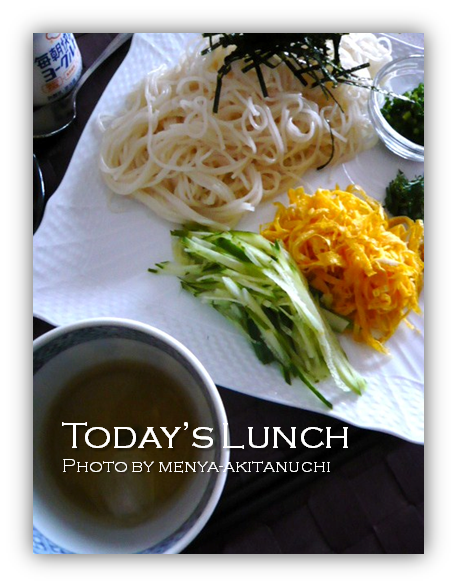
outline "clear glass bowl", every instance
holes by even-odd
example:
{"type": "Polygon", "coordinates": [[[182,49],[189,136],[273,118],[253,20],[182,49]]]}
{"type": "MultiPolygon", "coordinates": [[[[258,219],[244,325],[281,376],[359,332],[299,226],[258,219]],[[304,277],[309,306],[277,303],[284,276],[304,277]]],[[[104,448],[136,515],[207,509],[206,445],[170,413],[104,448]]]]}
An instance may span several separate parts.
{"type": "MultiPolygon", "coordinates": [[[[383,67],[374,78],[374,87],[400,95],[417,87],[424,79],[424,55],[414,55],[394,60],[383,67]]],[[[378,134],[386,146],[393,152],[403,158],[415,161],[424,162],[424,146],[416,144],[404,137],[396,131],[392,127],[385,119],[381,111],[386,99],[385,94],[375,90],[371,90],[368,107],[371,120],[378,134]]]]}

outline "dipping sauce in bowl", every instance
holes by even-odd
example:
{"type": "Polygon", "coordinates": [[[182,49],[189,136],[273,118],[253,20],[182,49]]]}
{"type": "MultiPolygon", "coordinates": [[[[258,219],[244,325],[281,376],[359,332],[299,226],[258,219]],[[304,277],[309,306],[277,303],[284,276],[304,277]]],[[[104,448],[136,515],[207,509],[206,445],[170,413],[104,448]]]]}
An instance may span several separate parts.
{"type": "Polygon", "coordinates": [[[93,318],[56,328],[35,340],[33,351],[33,490],[34,552],[55,552],[85,554],[173,554],[181,552],[201,530],[209,519],[220,498],[225,482],[229,451],[225,445],[227,426],[225,410],[217,389],[204,367],[186,347],[166,333],[143,323],[117,318],[93,318]],[[213,464],[208,472],[199,463],[213,464]]]}

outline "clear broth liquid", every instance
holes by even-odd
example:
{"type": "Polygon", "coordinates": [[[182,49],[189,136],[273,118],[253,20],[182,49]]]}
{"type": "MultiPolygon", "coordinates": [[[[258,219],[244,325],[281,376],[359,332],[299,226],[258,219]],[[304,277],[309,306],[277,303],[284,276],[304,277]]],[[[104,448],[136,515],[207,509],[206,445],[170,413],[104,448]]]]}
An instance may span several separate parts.
{"type": "MultiPolygon", "coordinates": [[[[46,452],[44,460],[61,491],[78,507],[86,513],[112,524],[128,527],[150,519],[163,511],[169,502],[185,490],[194,472],[159,472],[159,462],[190,461],[198,460],[198,449],[192,446],[192,430],[198,425],[195,413],[183,389],[172,377],[152,366],[132,361],[113,361],[88,370],[73,380],[63,388],[51,410],[45,429],[43,448],[46,452]],[[92,427],[102,427],[109,431],[112,440],[105,448],[92,448],[85,443],[85,433],[92,427]],[[131,448],[115,448],[115,427],[130,427],[136,432],[136,444],[131,448]],[[138,448],[149,426],[154,428],[154,432],[162,448],[158,448],[153,442],[146,442],[143,449],[138,448]],[[62,422],[69,423],[87,422],[87,427],[77,426],[77,448],[73,448],[73,426],[62,426],[62,422]],[[160,428],[165,426],[170,434],[178,427],[182,427],[173,438],[173,448],[168,448],[170,441],[160,428]],[[109,473],[105,464],[101,472],[91,472],[90,463],[102,463],[111,462],[109,473]],[[78,473],[77,466],[68,467],[64,474],[64,459],[72,459],[83,466],[78,473]],[[127,464],[126,472],[117,472],[113,466],[119,461],[127,464]],[[132,472],[133,462],[142,463],[141,472],[132,472]],[[149,470],[144,464],[153,462],[149,470]],[[83,467],[88,462],[87,473],[83,467]],[[189,426],[184,430],[185,421],[189,426]]],[[[89,436],[90,444],[99,445],[106,443],[106,433],[95,429],[89,436]]],[[[129,445],[134,437],[129,430],[120,430],[118,445],[129,445]]]]}

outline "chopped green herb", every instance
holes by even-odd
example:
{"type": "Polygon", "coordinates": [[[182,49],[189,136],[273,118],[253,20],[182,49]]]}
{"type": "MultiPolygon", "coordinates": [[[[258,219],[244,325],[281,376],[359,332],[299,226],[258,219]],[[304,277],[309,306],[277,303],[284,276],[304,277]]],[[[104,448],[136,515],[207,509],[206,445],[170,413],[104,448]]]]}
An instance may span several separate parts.
{"type": "Polygon", "coordinates": [[[394,216],[407,216],[413,220],[424,219],[424,175],[416,176],[413,180],[409,180],[400,169],[395,179],[391,181],[386,190],[385,208],[394,216]]]}
{"type": "Polygon", "coordinates": [[[407,100],[397,97],[388,96],[384,105],[381,110],[382,114],[393,129],[406,138],[418,145],[424,146],[424,84],[420,83],[414,90],[402,94],[407,100]]]}

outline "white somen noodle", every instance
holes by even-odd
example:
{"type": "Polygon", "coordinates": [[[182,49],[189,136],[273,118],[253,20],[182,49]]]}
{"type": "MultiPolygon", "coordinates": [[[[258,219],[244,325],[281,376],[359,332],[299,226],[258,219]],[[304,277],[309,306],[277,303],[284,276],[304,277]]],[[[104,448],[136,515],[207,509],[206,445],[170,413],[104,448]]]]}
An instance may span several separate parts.
{"type": "MultiPolygon", "coordinates": [[[[238,61],[233,64],[231,73],[224,77],[218,112],[212,113],[218,72],[227,50],[200,55],[207,42],[203,39],[189,48],[178,65],[171,69],[161,68],[150,73],[129,96],[124,112],[117,116],[106,116],[101,120],[104,129],[100,157],[100,167],[104,180],[112,192],[141,201],[162,218],[180,224],[191,222],[214,228],[232,228],[246,214],[255,210],[260,202],[277,196],[299,182],[307,170],[316,169],[329,161],[334,149],[332,164],[340,163],[373,146],[376,136],[367,114],[368,90],[343,84],[331,89],[337,101],[326,98],[320,88],[306,89],[285,65],[262,69],[268,90],[268,98],[263,97],[255,70],[243,74],[238,61]]],[[[347,67],[370,61],[371,68],[361,70],[360,75],[371,79],[379,68],[391,58],[391,47],[386,40],[381,41],[370,33],[352,33],[343,37],[341,48],[342,64],[347,67]]]]}

